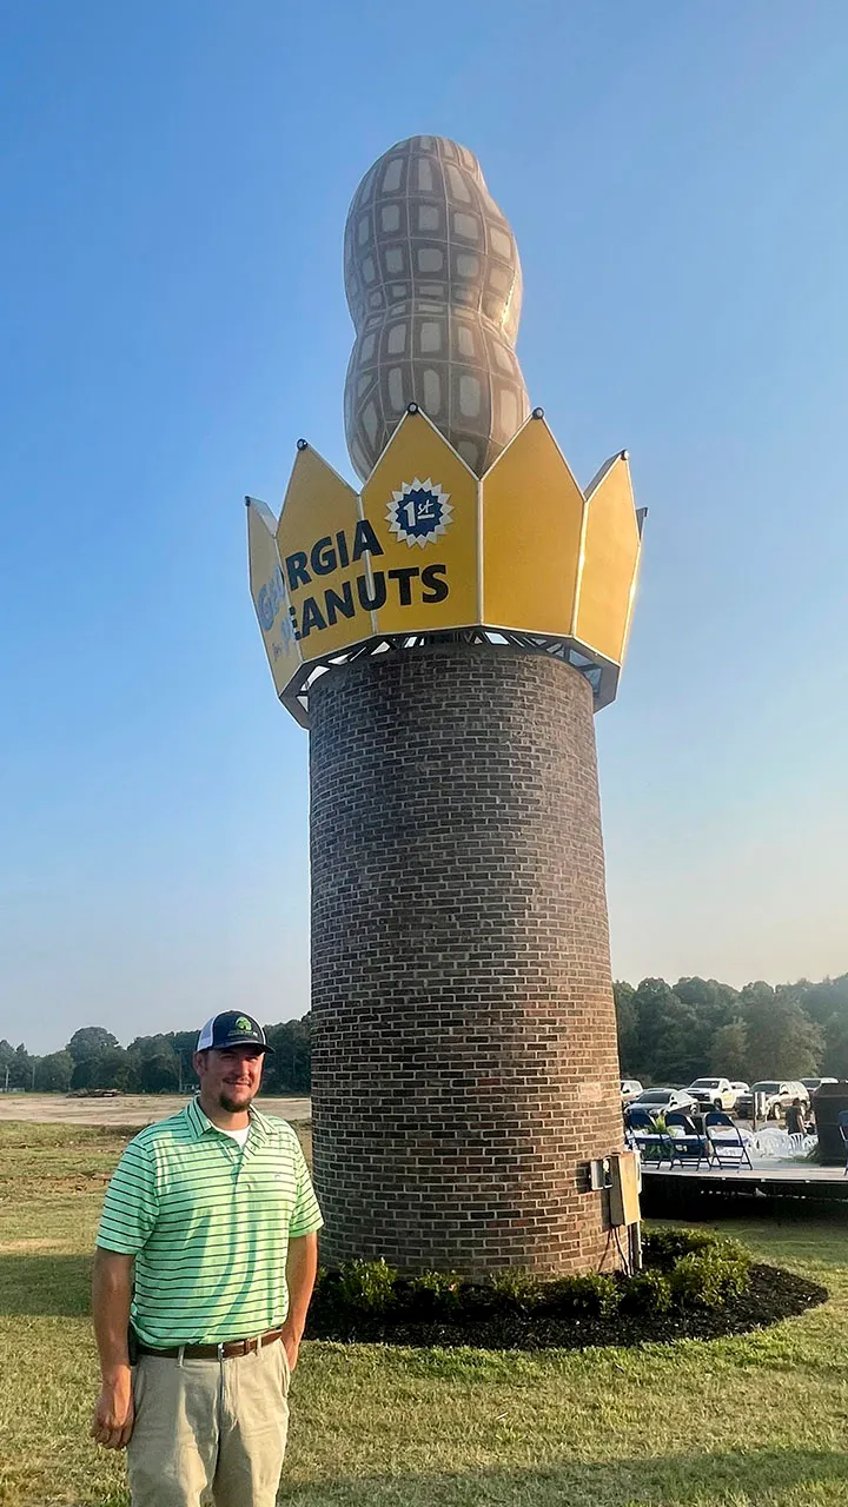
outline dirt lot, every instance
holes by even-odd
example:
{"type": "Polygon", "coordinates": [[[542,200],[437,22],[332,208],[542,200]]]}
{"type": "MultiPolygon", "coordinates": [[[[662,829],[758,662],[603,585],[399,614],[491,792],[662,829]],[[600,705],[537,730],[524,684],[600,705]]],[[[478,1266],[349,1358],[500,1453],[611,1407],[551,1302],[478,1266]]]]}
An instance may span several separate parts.
{"type": "MultiPolygon", "coordinates": [[[[0,1093],[0,1121],[26,1121],[111,1126],[143,1126],[160,1120],[180,1110],[186,1102],[185,1096],[169,1095],[119,1095],[113,1098],[70,1098],[60,1094],[0,1093]]],[[[261,1097],[258,1102],[260,1109],[291,1121],[308,1121],[311,1117],[311,1101],[307,1098],[285,1098],[261,1097]]]]}

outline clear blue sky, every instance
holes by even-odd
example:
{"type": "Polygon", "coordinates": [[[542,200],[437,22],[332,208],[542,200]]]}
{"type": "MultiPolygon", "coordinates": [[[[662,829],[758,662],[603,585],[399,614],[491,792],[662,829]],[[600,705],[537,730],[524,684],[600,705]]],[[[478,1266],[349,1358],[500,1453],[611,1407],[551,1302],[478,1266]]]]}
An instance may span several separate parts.
{"type": "Polygon", "coordinates": [[[307,738],[276,704],[247,590],[243,493],[278,507],[300,433],[349,476],[340,406],[351,333],[341,282],[341,234],[350,196],[364,169],[393,141],[419,131],[451,135],[473,148],[518,237],[526,281],[519,352],[529,387],[584,482],[614,449],[629,447],[640,504],[650,508],[640,600],[620,700],[597,719],[615,972],[620,976],[815,977],[848,970],[848,729],[846,557],[848,9],[843,0],[449,1],[420,7],[274,0],[151,0],[141,7],[79,0],[9,0],[0,37],[4,223],[0,579],[0,1035],[50,1051],[79,1024],[104,1023],[120,1037],[194,1024],[219,1007],[243,1006],[272,1021],[308,1008],[307,738]]]}

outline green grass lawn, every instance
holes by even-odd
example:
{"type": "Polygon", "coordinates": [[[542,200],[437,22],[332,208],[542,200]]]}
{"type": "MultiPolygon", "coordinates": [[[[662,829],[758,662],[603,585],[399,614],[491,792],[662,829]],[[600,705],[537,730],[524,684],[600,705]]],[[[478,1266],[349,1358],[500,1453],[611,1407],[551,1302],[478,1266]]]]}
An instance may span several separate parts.
{"type": "MultiPolygon", "coordinates": [[[[629,1507],[815,1507],[848,1501],[848,1217],[725,1226],[767,1261],[792,1267],[829,1286],[832,1301],[802,1317],[750,1337],[623,1350],[533,1354],[398,1350],[313,1343],[305,1345],[293,1392],[291,1444],[279,1502],[300,1507],[629,1507]]],[[[0,1502],[7,1507],[126,1507],[122,1458],[97,1449],[87,1438],[98,1373],[87,1314],[90,1255],[104,1185],[126,1138],[112,1130],[8,1123],[0,1126],[0,1502]]]]}

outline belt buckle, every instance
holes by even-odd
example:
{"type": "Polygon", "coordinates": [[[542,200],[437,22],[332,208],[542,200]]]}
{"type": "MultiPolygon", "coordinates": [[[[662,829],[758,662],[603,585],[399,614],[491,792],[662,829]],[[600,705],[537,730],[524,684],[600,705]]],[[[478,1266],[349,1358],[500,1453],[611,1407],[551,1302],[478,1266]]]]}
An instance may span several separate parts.
{"type": "Polygon", "coordinates": [[[217,1358],[220,1363],[225,1357],[224,1352],[225,1342],[219,1342],[217,1345],[217,1358]]]}

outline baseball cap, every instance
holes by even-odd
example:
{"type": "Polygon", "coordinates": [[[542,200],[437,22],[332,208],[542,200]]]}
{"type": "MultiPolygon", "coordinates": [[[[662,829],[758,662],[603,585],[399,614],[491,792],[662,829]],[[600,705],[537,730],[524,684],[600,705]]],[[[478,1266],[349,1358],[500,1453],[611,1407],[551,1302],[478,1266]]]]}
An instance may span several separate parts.
{"type": "Polygon", "coordinates": [[[273,1049],[268,1046],[263,1028],[254,1018],[242,1012],[234,1011],[227,1011],[218,1014],[206,1022],[199,1034],[195,1050],[220,1049],[246,1045],[258,1045],[266,1053],[273,1055],[273,1049]]]}

